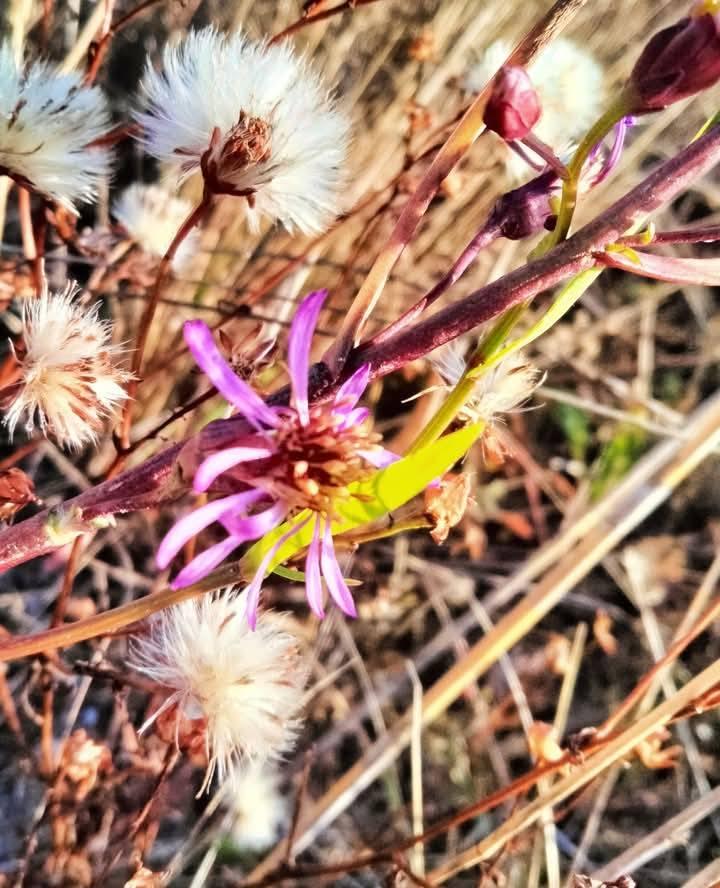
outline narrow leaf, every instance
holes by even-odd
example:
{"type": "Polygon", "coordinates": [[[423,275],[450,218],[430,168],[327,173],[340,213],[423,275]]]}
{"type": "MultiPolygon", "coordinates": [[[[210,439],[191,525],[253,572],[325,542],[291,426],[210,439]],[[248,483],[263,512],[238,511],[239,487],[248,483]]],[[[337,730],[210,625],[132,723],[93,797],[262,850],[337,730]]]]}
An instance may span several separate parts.
{"type": "MultiPolygon", "coordinates": [[[[368,480],[351,485],[349,499],[334,503],[338,517],[332,526],[332,534],[336,535],[375,521],[403,505],[418,494],[434,480],[442,475],[465,454],[482,433],[485,424],[478,422],[443,437],[431,445],[405,457],[372,475],[368,480]]],[[[252,576],[270,547],[294,525],[300,525],[309,515],[307,509],[272,531],[248,550],[241,562],[242,574],[247,577],[252,576]]],[[[309,545],[312,536],[313,522],[308,522],[298,533],[291,537],[281,546],[269,565],[269,571],[276,571],[277,567],[309,545]]]]}
{"type": "Polygon", "coordinates": [[[631,257],[622,252],[605,252],[595,256],[603,264],[644,277],[681,284],[720,285],[720,258],[693,258],[657,255],[635,250],[631,257]]]}

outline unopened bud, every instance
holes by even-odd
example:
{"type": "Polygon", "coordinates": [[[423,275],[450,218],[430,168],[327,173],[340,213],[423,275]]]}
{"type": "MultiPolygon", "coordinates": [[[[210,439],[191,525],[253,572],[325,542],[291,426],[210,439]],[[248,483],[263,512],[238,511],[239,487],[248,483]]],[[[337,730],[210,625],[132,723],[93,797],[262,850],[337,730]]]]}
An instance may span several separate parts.
{"type": "MultiPolygon", "coordinates": [[[[632,70],[629,82],[631,89],[632,113],[645,113],[662,109],[673,103],[693,95],[715,84],[720,78],[720,12],[704,12],[692,15],[657,33],[649,41],[632,70]]],[[[710,8],[705,3],[701,9],[710,8]]]]}
{"type": "Polygon", "coordinates": [[[555,213],[552,202],[553,194],[558,191],[560,184],[556,173],[550,169],[524,185],[501,196],[496,203],[492,215],[493,220],[498,226],[503,237],[512,240],[519,240],[529,237],[546,229],[552,229],[555,221],[555,213]]]}
{"type": "Polygon", "coordinates": [[[540,118],[542,110],[539,97],[526,71],[521,67],[505,66],[498,72],[493,83],[492,92],[485,109],[484,122],[486,126],[507,141],[514,141],[525,137],[532,129],[540,118]]]}

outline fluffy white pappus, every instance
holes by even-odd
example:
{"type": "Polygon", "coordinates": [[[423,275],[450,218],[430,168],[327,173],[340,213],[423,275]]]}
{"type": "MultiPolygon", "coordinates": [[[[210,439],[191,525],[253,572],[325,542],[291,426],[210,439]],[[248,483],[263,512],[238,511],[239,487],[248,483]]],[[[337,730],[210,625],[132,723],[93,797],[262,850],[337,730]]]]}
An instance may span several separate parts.
{"type": "Polygon", "coordinates": [[[62,74],[45,61],[28,62],[24,67],[17,64],[10,43],[6,41],[0,45],[0,171],[46,197],[54,200],[72,210],[76,201],[91,201],[96,194],[99,181],[110,172],[111,152],[107,147],[90,145],[109,131],[111,120],[104,95],[98,87],[83,87],[81,73],[62,74]]]}
{"type": "Polygon", "coordinates": [[[12,402],[6,411],[5,422],[12,437],[18,423],[23,422],[26,432],[31,435],[37,426],[44,435],[53,437],[62,445],[74,451],[95,440],[104,423],[127,397],[124,385],[132,376],[113,363],[122,349],[111,344],[112,324],[98,318],[99,305],[82,304],[75,298],[79,288],[71,281],[63,292],[53,293],[45,286],[39,298],[24,300],[22,312],[22,344],[17,350],[20,378],[14,389],[12,402]]]}
{"type": "MultiPolygon", "coordinates": [[[[113,204],[112,213],[128,234],[145,252],[156,257],[163,257],[183,223],[194,208],[190,202],[182,198],[174,196],[158,185],[146,185],[137,183],[128,187],[113,204]]],[[[180,270],[188,264],[197,250],[199,243],[199,232],[194,228],[182,241],[173,259],[172,265],[175,270],[180,270]]]]}
{"type": "Polygon", "coordinates": [[[307,672],[302,660],[297,640],[287,630],[286,619],[271,612],[259,613],[256,630],[250,628],[246,614],[246,595],[229,588],[214,594],[187,601],[161,612],[151,620],[148,632],[134,637],[130,647],[130,665],[168,690],[170,695],[141,730],[146,730],[162,712],[176,705],[179,719],[200,720],[205,736],[208,766],[201,791],[207,787],[216,771],[221,781],[237,767],[248,761],[257,762],[280,756],[292,747],[300,723],[299,714],[307,672]]]}
{"type": "MultiPolygon", "coordinates": [[[[534,130],[536,135],[560,153],[585,133],[602,111],[605,83],[604,69],[589,50],[566,38],[561,37],[552,41],[528,66],[528,72],[541,99],[542,115],[534,130]]],[[[503,63],[512,50],[512,44],[500,38],[490,44],[477,64],[468,71],[465,78],[465,88],[471,92],[480,91],[503,63]]],[[[527,178],[532,171],[520,157],[508,149],[508,168],[514,178],[527,178]]]]}
{"type": "Polygon", "coordinates": [[[231,833],[232,840],[238,849],[258,853],[266,850],[276,843],[289,822],[289,806],[287,797],[280,794],[279,775],[265,763],[250,763],[232,773],[230,804],[234,817],[231,833]]]}
{"type": "MultiPolygon", "coordinates": [[[[461,418],[470,422],[485,421],[488,425],[502,420],[502,416],[516,409],[525,403],[542,382],[543,374],[525,360],[521,352],[515,352],[499,362],[477,380],[471,396],[460,413],[461,418]]],[[[455,386],[465,372],[467,366],[464,357],[464,345],[457,339],[441,349],[430,358],[432,364],[449,388],[455,386]]]]}
{"type": "Polygon", "coordinates": [[[147,101],[146,110],[137,114],[147,151],[162,161],[173,163],[186,176],[199,169],[204,156],[204,168],[212,170],[211,190],[246,195],[249,221],[255,226],[261,214],[283,223],[287,229],[314,233],[323,232],[340,211],[339,192],[343,184],[350,123],[334,104],[316,71],[285,42],[275,45],[252,42],[240,32],[225,36],[210,27],[189,33],[179,45],[164,49],[161,70],[147,69],[142,85],[147,101]]]}

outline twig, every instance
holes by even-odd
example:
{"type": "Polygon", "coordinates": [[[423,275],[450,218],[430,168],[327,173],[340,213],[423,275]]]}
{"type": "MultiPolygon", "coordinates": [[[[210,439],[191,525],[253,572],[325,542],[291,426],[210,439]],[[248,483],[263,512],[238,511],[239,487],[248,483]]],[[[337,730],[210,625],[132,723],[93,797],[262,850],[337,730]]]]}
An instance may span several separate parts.
{"type": "Polygon", "coordinates": [[[603,881],[610,881],[625,873],[631,874],[660,855],[679,845],[687,844],[690,832],[694,826],[710,815],[720,807],[720,786],[716,786],[708,793],[689,805],[682,811],[645,836],[621,854],[593,873],[593,878],[603,881]]]}
{"type": "MultiPolygon", "coordinates": [[[[357,344],[361,339],[364,327],[379,298],[391,271],[415,232],[430,203],[443,181],[469,149],[484,129],[483,117],[485,105],[490,95],[491,80],[478,95],[438,152],[417,188],[404,207],[386,246],[382,250],[350,307],[339,333],[325,360],[335,373],[342,368],[353,344],[357,344]]],[[[556,0],[549,12],[531,31],[512,52],[505,63],[526,66],[540,50],[568,24],[587,0],[556,0]]]]}
{"type": "Polygon", "coordinates": [[[272,44],[279,42],[303,28],[314,23],[325,20],[337,14],[376,2],[379,0],[345,0],[335,6],[309,15],[307,13],[277,34],[269,41],[272,44]]]}

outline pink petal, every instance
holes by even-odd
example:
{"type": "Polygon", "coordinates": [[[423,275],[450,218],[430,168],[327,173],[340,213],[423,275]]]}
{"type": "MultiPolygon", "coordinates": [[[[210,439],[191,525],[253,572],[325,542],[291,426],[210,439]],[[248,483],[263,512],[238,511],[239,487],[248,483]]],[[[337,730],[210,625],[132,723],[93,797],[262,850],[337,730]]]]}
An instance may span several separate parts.
{"type": "Polygon", "coordinates": [[[278,422],[274,412],[257,394],[254,390],[236,375],[219,352],[210,329],[202,320],[191,320],[184,323],[183,332],[186,343],[197,363],[220,393],[243,414],[247,420],[257,427],[263,425],[275,428],[278,422]]]}
{"type": "MultiPolygon", "coordinates": [[[[340,430],[344,430],[360,424],[368,418],[370,412],[367,408],[361,407],[349,410],[344,416],[339,426],[340,430]]],[[[342,412],[335,410],[335,412],[342,416],[342,412]]]]}
{"type": "Polygon", "coordinates": [[[384,448],[379,447],[376,449],[358,450],[358,455],[371,465],[377,468],[384,468],[399,460],[401,457],[384,448]]]}
{"type": "Polygon", "coordinates": [[[311,293],[302,301],[295,314],[288,337],[287,360],[293,396],[293,403],[304,426],[309,420],[308,389],[308,380],[311,344],[320,311],[327,296],[327,290],[319,290],[311,293]]]}
{"type": "Polygon", "coordinates": [[[336,557],[331,531],[331,522],[327,520],[321,548],[321,564],[322,574],[326,582],[331,596],[335,602],[345,614],[356,618],[357,614],[353,598],[343,576],[336,557]]]}
{"type": "Polygon", "coordinates": [[[597,186],[605,180],[616,167],[619,162],[623,149],[628,129],[634,124],[633,117],[622,117],[615,127],[615,138],[610,152],[605,160],[601,169],[592,182],[593,187],[597,186]]]}
{"type": "MultiPolygon", "coordinates": [[[[258,539],[280,524],[288,514],[288,505],[280,500],[264,511],[248,517],[239,517],[235,514],[226,515],[221,518],[221,522],[227,531],[243,541],[258,539]]],[[[259,492],[264,495],[262,491],[259,492]]]]}
{"type": "Polygon", "coordinates": [[[269,566],[275,555],[285,542],[300,531],[308,522],[312,516],[309,516],[298,525],[294,525],[282,536],[276,541],[263,558],[250,584],[246,587],[247,603],[247,613],[248,623],[251,629],[256,629],[257,612],[261,587],[269,566]]]}
{"type": "Polygon", "coordinates": [[[595,255],[596,259],[606,265],[641,276],[664,281],[715,286],[720,285],[720,258],[707,258],[703,259],[656,255],[633,249],[631,253],[610,251],[595,255]]]}
{"type": "Polygon", "coordinates": [[[324,619],[325,614],[323,606],[323,592],[320,565],[320,536],[321,516],[317,515],[312,540],[308,549],[305,566],[306,586],[306,596],[312,612],[320,619],[324,619]]]}
{"type": "Polygon", "coordinates": [[[171,583],[171,588],[178,589],[192,584],[204,578],[240,545],[243,541],[232,536],[210,547],[191,560],[179,573],[171,583]]]}
{"type": "Polygon", "coordinates": [[[195,509],[176,522],[170,529],[162,541],[156,554],[156,564],[161,569],[166,568],[175,556],[187,542],[227,512],[242,508],[257,498],[257,490],[251,490],[222,498],[195,509]]]}
{"type": "Polygon", "coordinates": [[[354,408],[367,387],[370,376],[370,364],[365,364],[352,374],[352,376],[341,386],[336,395],[334,401],[334,405],[335,409],[354,408]]]}
{"type": "Polygon", "coordinates": [[[272,455],[273,451],[267,448],[255,447],[235,447],[222,450],[207,457],[201,464],[197,470],[193,482],[193,488],[197,494],[205,492],[219,475],[231,468],[243,462],[266,458],[272,455]]]}

